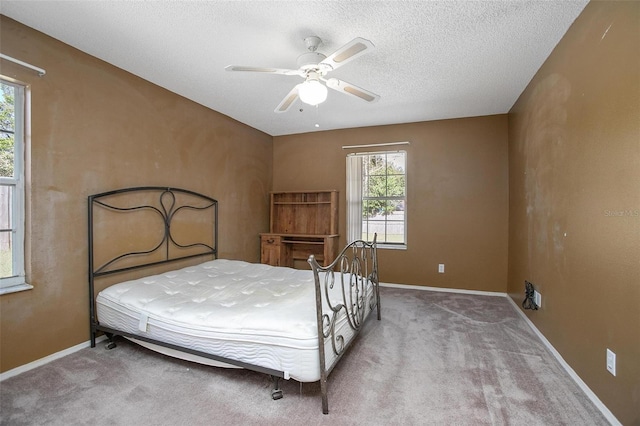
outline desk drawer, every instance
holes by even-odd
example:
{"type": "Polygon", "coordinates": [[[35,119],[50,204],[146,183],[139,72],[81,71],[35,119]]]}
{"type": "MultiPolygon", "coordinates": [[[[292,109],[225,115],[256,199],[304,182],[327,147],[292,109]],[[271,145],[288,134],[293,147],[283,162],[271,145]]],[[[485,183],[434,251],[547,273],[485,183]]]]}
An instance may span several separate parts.
{"type": "Polygon", "coordinates": [[[277,235],[262,235],[261,238],[261,242],[262,246],[280,246],[280,245],[282,241],[282,237],[277,235]]]}
{"type": "Polygon", "coordinates": [[[261,235],[261,263],[273,266],[287,266],[287,248],[282,245],[282,237],[277,235],[261,235]]]}

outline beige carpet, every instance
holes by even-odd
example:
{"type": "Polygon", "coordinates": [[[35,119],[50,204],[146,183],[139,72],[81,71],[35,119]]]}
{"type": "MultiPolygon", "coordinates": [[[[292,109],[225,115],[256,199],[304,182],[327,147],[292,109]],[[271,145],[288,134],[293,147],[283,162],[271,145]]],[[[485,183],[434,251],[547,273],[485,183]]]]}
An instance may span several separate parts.
{"type": "Polygon", "coordinates": [[[284,399],[273,401],[270,397],[271,382],[267,376],[244,370],[228,370],[198,365],[162,356],[122,340],[116,349],[108,351],[101,346],[88,348],[0,383],[1,425],[258,425],[310,425],[323,424],[346,425],[607,425],[607,421],[562,368],[506,298],[391,288],[381,288],[382,320],[370,319],[356,343],[329,378],[329,415],[322,415],[318,385],[284,381],[284,399]]]}

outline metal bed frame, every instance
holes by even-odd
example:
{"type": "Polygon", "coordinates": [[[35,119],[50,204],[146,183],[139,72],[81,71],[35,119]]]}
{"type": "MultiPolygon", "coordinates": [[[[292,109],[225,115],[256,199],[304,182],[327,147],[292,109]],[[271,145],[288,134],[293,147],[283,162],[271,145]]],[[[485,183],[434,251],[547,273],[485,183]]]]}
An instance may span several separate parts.
{"type": "MultiPolygon", "coordinates": [[[[273,381],[272,398],[279,399],[283,396],[279,384],[285,376],[284,372],[164,342],[101,325],[96,314],[96,279],[142,268],[156,266],[196,257],[218,257],[218,200],[195,192],[177,188],[148,186],[121,189],[88,196],[88,242],[90,329],[91,347],[95,347],[98,333],[104,333],[107,337],[106,349],[115,348],[114,336],[121,336],[139,340],[166,348],[270,375],[273,381]],[[119,215],[145,211],[159,215],[162,221],[161,240],[156,246],[146,250],[134,250],[119,254],[96,267],[97,229],[101,229],[96,217],[97,211],[107,211],[119,215]],[[202,235],[202,240],[182,245],[172,232],[172,224],[177,214],[186,210],[207,215],[212,224],[212,235],[202,235]],[[142,194],[153,201],[148,203],[137,201],[142,194]],[[144,259],[154,257],[151,261],[144,259]]],[[[329,266],[320,266],[311,254],[308,260],[314,275],[315,286],[322,408],[324,414],[328,414],[327,377],[353,342],[371,311],[377,308],[377,319],[380,320],[379,285],[375,236],[373,242],[359,240],[349,243],[329,266]],[[338,333],[335,326],[338,319],[346,317],[351,333],[348,337],[338,333]],[[325,345],[331,347],[328,352],[325,345]]]]}

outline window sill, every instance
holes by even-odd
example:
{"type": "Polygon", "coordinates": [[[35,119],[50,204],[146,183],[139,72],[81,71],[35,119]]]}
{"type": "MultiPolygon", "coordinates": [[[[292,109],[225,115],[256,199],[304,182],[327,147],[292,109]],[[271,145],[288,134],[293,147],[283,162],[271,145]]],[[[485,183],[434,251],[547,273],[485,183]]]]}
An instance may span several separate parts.
{"type": "Polygon", "coordinates": [[[22,284],[18,284],[10,286],[0,288],[0,295],[24,291],[33,289],[33,286],[29,284],[25,283],[20,283],[22,284]]]}
{"type": "Polygon", "coordinates": [[[377,248],[380,249],[402,250],[407,250],[407,246],[405,245],[385,244],[377,244],[377,248]]]}

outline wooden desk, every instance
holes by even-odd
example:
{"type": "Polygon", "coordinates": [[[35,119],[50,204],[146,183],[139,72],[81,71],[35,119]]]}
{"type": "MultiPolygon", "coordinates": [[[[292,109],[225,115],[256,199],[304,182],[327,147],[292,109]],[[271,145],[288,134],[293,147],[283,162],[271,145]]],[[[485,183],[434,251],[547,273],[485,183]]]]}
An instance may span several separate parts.
{"type": "Polygon", "coordinates": [[[306,191],[270,192],[270,222],[269,233],[261,233],[261,262],[268,265],[294,267],[296,262],[304,261],[304,266],[308,268],[307,260],[310,254],[314,255],[318,263],[325,266],[331,263],[337,256],[338,242],[338,191],[334,190],[324,191],[306,191]]]}
{"type": "Polygon", "coordinates": [[[338,241],[338,234],[324,235],[291,234],[261,233],[261,263],[278,266],[294,267],[295,260],[307,261],[309,255],[313,254],[318,262],[320,264],[325,266],[331,263],[337,255],[338,241]]]}

